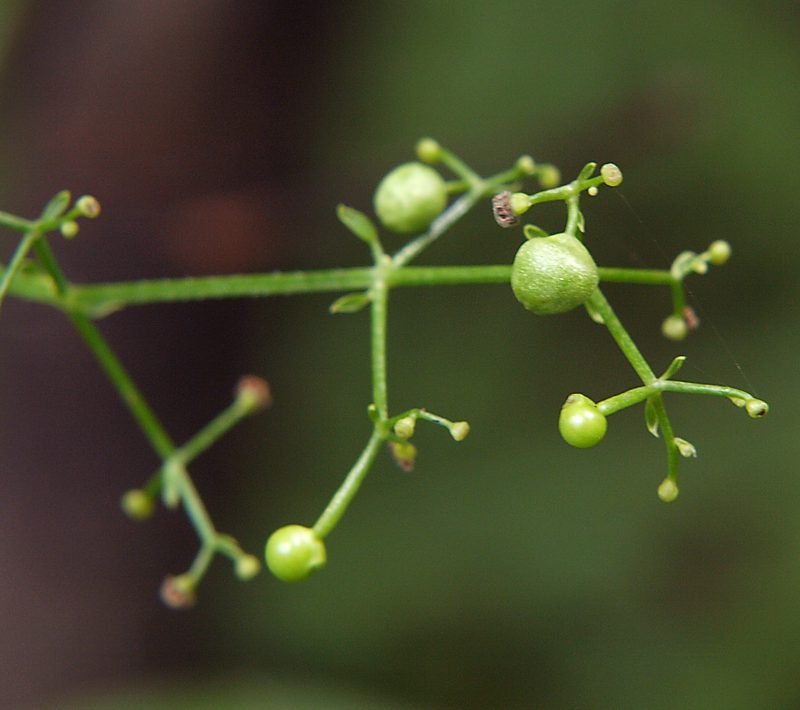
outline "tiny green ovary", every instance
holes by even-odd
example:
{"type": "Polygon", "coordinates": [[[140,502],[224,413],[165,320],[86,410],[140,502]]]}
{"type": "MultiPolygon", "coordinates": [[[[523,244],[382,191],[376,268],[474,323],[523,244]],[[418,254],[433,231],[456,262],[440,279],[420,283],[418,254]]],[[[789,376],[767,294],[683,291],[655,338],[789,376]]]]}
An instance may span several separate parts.
{"type": "Polygon", "coordinates": [[[565,233],[544,237],[535,237],[522,244],[516,255],[512,268],[511,285],[516,298],[528,310],[540,315],[566,312],[584,303],[591,295],[599,283],[598,271],[595,263],[585,246],[577,238],[565,233]]]}

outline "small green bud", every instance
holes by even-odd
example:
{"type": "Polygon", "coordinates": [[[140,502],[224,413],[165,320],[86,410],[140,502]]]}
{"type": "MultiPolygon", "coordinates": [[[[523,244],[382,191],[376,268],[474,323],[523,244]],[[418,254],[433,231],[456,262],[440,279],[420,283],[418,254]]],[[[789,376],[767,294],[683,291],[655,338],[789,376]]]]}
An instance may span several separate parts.
{"type": "Polygon", "coordinates": [[[394,431],[397,436],[403,439],[409,439],[414,434],[415,428],[415,418],[408,416],[400,419],[394,424],[394,431]]]}
{"type": "Polygon", "coordinates": [[[235,397],[243,405],[252,413],[259,411],[268,407],[272,404],[272,397],[269,385],[264,379],[254,375],[245,375],[237,382],[235,397]]]}
{"type": "Polygon", "coordinates": [[[664,503],[671,503],[678,497],[679,491],[677,484],[672,478],[668,477],[662,481],[657,490],[658,496],[664,503]]]}
{"type": "Polygon", "coordinates": [[[280,528],[271,534],[266,544],[265,551],[265,557],[268,568],[279,579],[286,582],[297,582],[305,580],[314,572],[324,566],[327,558],[324,542],[317,537],[313,529],[298,525],[289,525],[280,528]]]}
{"type": "Polygon", "coordinates": [[[445,209],[447,202],[447,190],[443,178],[432,168],[416,161],[398,166],[386,175],[379,184],[374,197],[375,212],[384,226],[394,232],[409,234],[422,232],[445,209]]]}
{"type": "Polygon", "coordinates": [[[762,400],[758,399],[750,399],[745,404],[745,408],[748,414],[752,418],[761,418],[767,414],[769,409],[768,404],[762,400]]]}
{"type": "Polygon", "coordinates": [[[600,173],[604,183],[611,187],[615,187],[621,184],[623,180],[623,176],[619,167],[612,163],[606,163],[601,168],[600,173]]]}
{"type": "Polygon", "coordinates": [[[261,566],[259,559],[253,555],[246,554],[237,558],[235,562],[235,575],[241,580],[246,581],[251,579],[259,573],[261,566]]]}
{"type": "Polygon", "coordinates": [[[518,301],[527,309],[537,314],[553,314],[567,311],[584,303],[596,289],[599,281],[597,266],[585,246],[577,238],[565,233],[542,238],[534,237],[522,244],[515,257],[511,273],[511,287],[518,301]]]}
{"type": "Polygon", "coordinates": [[[730,258],[732,251],[730,244],[726,241],[722,240],[716,240],[709,245],[708,249],[710,261],[713,265],[718,266],[725,264],[730,258]]]}
{"type": "Polygon", "coordinates": [[[419,159],[426,163],[434,164],[440,162],[442,155],[441,145],[435,140],[431,138],[422,138],[416,145],[416,154],[419,159]]]}
{"type": "Polygon", "coordinates": [[[744,407],[746,404],[747,400],[741,398],[735,397],[730,397],[728,398],[736,407],[740,408],[744,407]]]}
{"type": "Polygon", "coordinates": [[[518,158],[515,165],[517,171],[524,175],[530,176],[536,172],[537,167],[533,158],[528,155],[523,155],[518,158]]]}
{"type": "Polygon", "coordinates": [[[592,197],[597,196],[598,192],[599,192],[597,187],[596,186],[592,186],[587,189],[587,194],[592,197]]]}
{"type": "Polygon", "coordinates": [[[160,589],[160,596],[163,603],[173,609],[183,610],[192,607],[196,601],[195,588],[195,584],[188,574],[175,576],[169,575],[164,579],[160,589]]]}
{"type": "Polygon", "coordinates": [[[559,418],[559,431],[563,439],[572,446],[579,448],[590,448],[599,443],[605,436],[607,429],[607,421],[594,402],[584,395],[575,393],[569,396],[562,407],[559,418]]]}
{"type": "Polygon", "coordinates": [[[91,218],[95,218],[99,216],[101,212],[101,206],[99,202],[95,197],[88,195],[84,195],[76,201],[75,206],[84,217],[91,218]]]}
{"type": "Polygon", "coordinates": [[[68,239],[74,238],[78,233],[80,228],[77,222],[72,220],[69,220],[62,223],[60,227],[60,231],[63,236],[68,239]]]}
{"type": "Polygon", "coordinates": [[[675,437],[673,441],[682,457],[689,458],[697,458],[697,453],[696,448],[691,443],[684,439],[675,437]]]}
{"type": "Polygon", "coordinates": [[[470,426],[468,422],[464,421],[459,421],[453,423],[450,427],[450,433],[453,439],[458,442],[463,441],[468,435],[470,431],[470,426]]]}
{"type": "Polygon", "coordinates": [[[390,451],[395,461],[400,468],[407,472],[413,471],[418,452],[416,446],[409,442],[402,442],[402,443],[390,441],[389,446],[390,451]]]}
{"type": "Polygon", "coordinates": [[[509,199],[509,206],[515,215],[520,216],[529,210],[530,206],[530,199],[528,195],[524,193],[518,192],[516,193],[512,193],[509,199]]]}
{"type": "Polygon", "coordinates": [[[667,317],[663,322],[661,328],[662,334],[667,338],[671,340],[678,341],[682,340],[688,335],[688,327],[684,319],[680,316],[674,314],[667,317]]]}
{"type": "Polygon", "coordinates": [[[143,489],[133,489],[128,491],[122,496],[121,505],[123,512],[130,518],[137,521],[145,520],[151,517],[154,511],[154,501],[143,489]]]}
{"type": "Polygon", "coordinates": [[[538,166],[537,173],[539,184],[545,189],[550,189],[558,186],[561,180],[561,174],[559,169],[555,166],[551,164],[542,164],[538,166]]]}

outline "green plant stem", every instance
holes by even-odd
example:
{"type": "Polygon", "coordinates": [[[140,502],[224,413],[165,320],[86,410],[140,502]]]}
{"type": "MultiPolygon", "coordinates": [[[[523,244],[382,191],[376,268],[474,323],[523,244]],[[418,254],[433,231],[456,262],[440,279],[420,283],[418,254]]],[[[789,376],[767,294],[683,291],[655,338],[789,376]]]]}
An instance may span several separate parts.
{"type": "Polygon", "coordinates": [[[327,506],[312,528],[319,539],[324,539],[334,528],[341,518],[360,487],[371,467],[384,440],[384,435],[376,426],[366,446],[327,506]]]}
{"type": "Polygon", "coordinates": [[[389,283],[388,278],[393,267],[390,257],[385,256],[376,264],[373,284],[371,290],[371,362],[373,399],[380,421],[385,422],[388,417],[388,394],[387,383],[386,338],[389,283]]]}
{"type": "Polygon", "coordinates": [[[662,392],[671,392],[685,394],[708,395],[739,399],[746,401],[753,399],[753,395],[742,390],[726,386],[660,379],[656,379],[648,385],[631,389],[597,403],[599,410],[607,416],[634,405],[662,392]]]}
{"type": "Polygon", "coordinates": [[[656,378],[654,373],[607,301],[598,287],[589,298],[589,303],[602,318],[604,323],[620,349],[645,385],[651,384],[656,378]]]}
{"type": "MultiPolygon", "coordinates": [[[[373,276],[371,267],[303,272],[288,272],[150,280],[104,284],[70,284],[67,298],[61,298],[51,280],[38,273],[18,273],[10,284],[10,294],[34,302],[80,311],[94,317],[101,317],[127,306],[215,299],[322,293],[368,289],[373,276]]],[[[407,267],[393,269],[389,277],[390,288],[450,285],[506,284],[510,281],[511,265],[407,267]]],[[[675,284],[667,271],[599,267],[600,281],[649,285],[666,285],[675,284]]]]}
{"type": "Polygon", "coordinates": [[[1,305],[9,289],[11,282],[21,267],[27,254],[41,236],[41,232],[37,229],[27,231],[15,250],[11,259],[8,265],[0,278],[0,305],[1,305]]]}

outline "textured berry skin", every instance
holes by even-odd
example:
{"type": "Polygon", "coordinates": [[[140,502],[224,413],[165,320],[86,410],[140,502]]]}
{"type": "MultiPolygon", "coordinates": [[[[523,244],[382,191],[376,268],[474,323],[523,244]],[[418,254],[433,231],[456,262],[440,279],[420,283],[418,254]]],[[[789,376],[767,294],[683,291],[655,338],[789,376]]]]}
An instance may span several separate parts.
{"type": "Polygon", "coordinates": [[[325,565],[326,561],[326,551],[324,543],[314,533],[312,529],[298,525],[289,525],[278,529],[271,535],[266,544],[265,555],[267,566],[276,577],[286,582],[298,582],[307,578],[311,573],[325,565]]]}
{"type": "Polygon", "coordinates": [[[579,240],[570,235],[564,233],[545,237],[535,237],[523,243],[516,255],[511,271],[511,285],[516,298],[527,310],[540,315],[561,313],[573,309],[586,301],[597,287],[599,280],[597,267],[589,252],[579,240]]]}
{"type": "Polygon", "coordinates": [[[595,446],[604,438],[607,428],[607,419],[598,409],[595,403],[583,395],[573,394],[568,397],[563,406],[559,418],[559,430],[564,440],[571,445],[578,448],[589,448],[595,446]]]}
{"type": "Polygon", "coordinates": [[[445,182],[439,173],[429,166],[416,162],[410,162],[397,167],[387,174],[379,184],[374,197],[374,205],[375,211],[382,224],[388,229],[398,233],[411,234],[423,232],[430,224],[447,206],[447,192],[445,182]]]}

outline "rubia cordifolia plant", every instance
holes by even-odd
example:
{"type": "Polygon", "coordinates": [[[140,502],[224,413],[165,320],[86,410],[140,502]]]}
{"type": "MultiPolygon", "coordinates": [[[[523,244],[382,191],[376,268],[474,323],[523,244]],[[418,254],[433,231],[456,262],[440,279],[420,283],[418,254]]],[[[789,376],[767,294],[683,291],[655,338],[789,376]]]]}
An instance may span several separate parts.
{"type": "Polygon", "coordinates": [[[663,400],[666,393],[701,394],[726,398],[755,419],[768,413],[768,404],[747,392],[727,386],[674,380],[685,358],[678,355],[659,377],[643,356],[598,287],[603,281],[665,286],[671,290],[673,309],[661,326],[664,336],[680,341],[698,322],[685,300],[684,278],[727,262],[731,249],[725,241],[715,241],[702,253],[682,252],[668,270],[598,268],[583,241],[585,223],[580,201],[584,193],[594,197],[601,186],[616,187],[623,179],[616,165],[588,163],[574,180],[561,184],[560,172],[550,164],[536,164],[529,156],[521,156],[511,168],[485,179],[431,138],[416,144],[417,160],[394,168],[379,184],[373,201],[376,215],[384,228],[410,237],[394,254],[385,251],[374,223],[364,213],[340,204],[337,218],[372,251],[372,266],[361,268],[160,280],[91,285],[72,284],[63,274],[47,239],[53,231],[71,239],[79,230],[77,219],[98,217],[101,206],[88,195],[73,202],[68,192],[58,193],[33,221],[0,212],[0,225],[24,234],[0,278],[0,304],[7,294],[57,307],[67,315],[98,361],[159,458],[160,466],[143,486],[125,493],[121,507],[134,520],[149,518],[159,497],[167,508],[183,507],[201,540],[198,552],[187,572],[165,578],[161,591],[163,601],[176,609],[191,606],[197,586],[217,552],[232,559],[237,577],[247,580],[259,573],[260,559],[243,551],[235,540],[216,529],[187,469],[189,463],[244,417],[271,404],[268,383],[254,375],[241,378],[232,404],[183,445],[175,444],[93,322],[129,305],[197,299],[345,291],[329,308],[335,315],[370,309],[372,394],[367,411],[371,432],[362,451],[314,525],[281,526],[266,540],[265,561],[275,577],[288,582],[301,581],[326,563],[325,539],[336,527],[383,447],[403,469],[413,468],[417,452],[412,440],[418,422],[429,422],[444,428],[457,443],[469,434],[469,424],[435,414],[422,407],[394,413],[388,405],[386,339],[389,296],[392,288],[424,285],[510,283],[517,300],[533,314],[557,314],[583,305],[593,321],[605,326],[642,383],[598,402],[578,392],[567,396],[557,422],[564,441],[581,449],[599,444],[606,432],[608,417],[625,408],[643,403],[647,430],[663,439],[667,457],[666,475],[656,490],[662,501],[671,502],[678,496],[678,460],[697,455],[693,445],[675,434],[663,400]],[[517,226],[531,206],[560,200],[567,207],[564,231],[551,236],[530,223],[523,227],[524,240],[512,265],[417,267],[410,264],[473,207],[490,199],[497,223],[504,228],[517,226]],[[526,180],[537,180],[541,190],[529,194],[519,190],[526,180]],[[455,177],[447,182],[433,166],[447,168],[455,177]]]}

